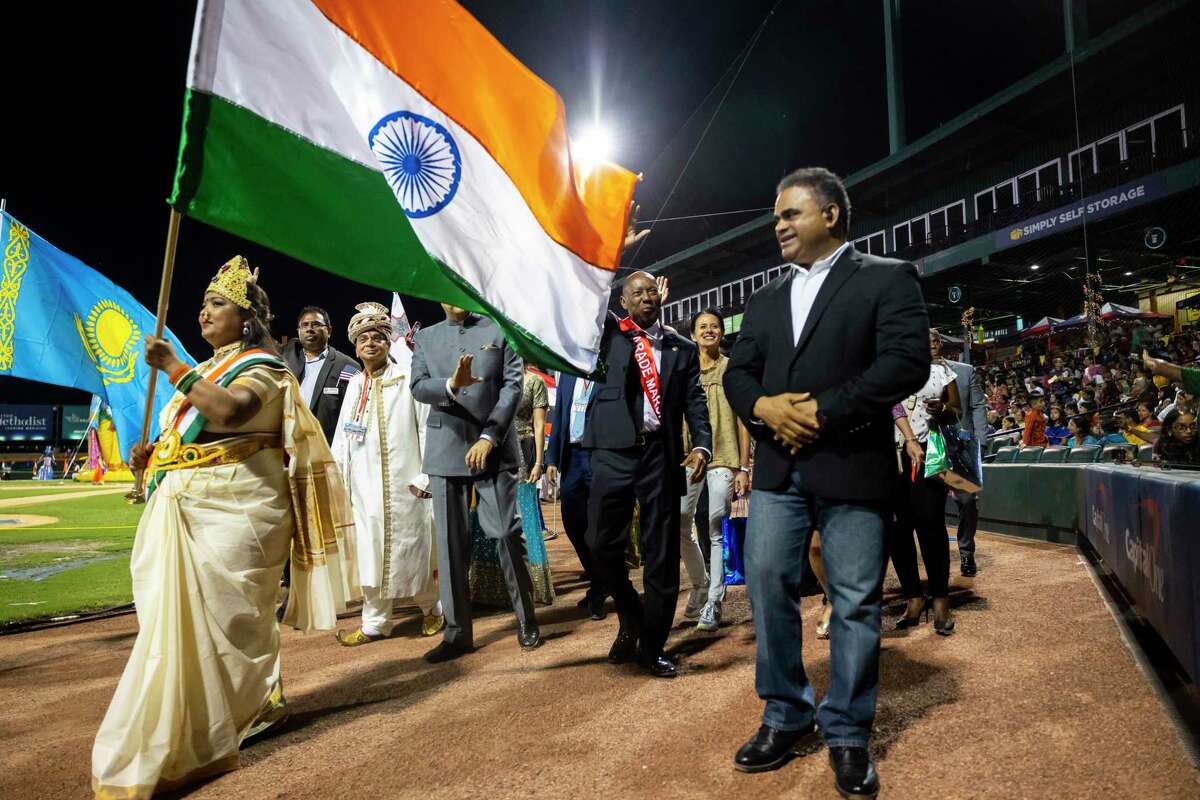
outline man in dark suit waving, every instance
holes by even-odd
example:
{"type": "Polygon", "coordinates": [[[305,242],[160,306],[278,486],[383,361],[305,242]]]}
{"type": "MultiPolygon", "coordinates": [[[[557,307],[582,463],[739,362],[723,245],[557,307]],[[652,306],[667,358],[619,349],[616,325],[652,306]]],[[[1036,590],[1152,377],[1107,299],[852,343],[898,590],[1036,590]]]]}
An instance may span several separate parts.
{"type": "Polygon", "coordinates": [[[810,168],[791,173],[778,185],[774,228],[784,258],[795,266],[750,298],[724,380],[727,397],[758,441],[745,554],[747,589],[753,606],[757,643],[756,688],[766,704],[759,731],[736,753],[735,767],[750,772],[777,768],[821,733],[828,747],[838,789],[846,798],[875,796],[879,783],[866,748],[875,714],[880,634],[880,586],[885,565],[887,501],[897,476],[890,407],[925,384],[929,373],[928,321],[914,265],[857,252],[847,241],[850,207],[842,181],[826,169],[810,168]],[[813,528],[820,528],[822,554],[832,606],[829,688],[818,710],[801,659],[800,583],[813,528]]]}
{"type": "Polygon", "coordinates": [[[634,661],[655,677],[674,677],[677,667],[662,654],[675,613],[679,587],[679,529],[680,498],[685,492],[686,480],[702,481],[712,449],[706,397],[699,383],[699,355],[697,346],[659,322],[661,299],[654,277],[639,271],[625,279],[619,304],[630,315],[622,320],[610,315],[602,335],[601,358],[607,366],[604,376],[596,382],[590,399],[581,446],[590,450],[591,483],[588,504],[587,540],[594,572],[615,601],[621,624],[608,658],[613,664],[634,661]],[[644,555],[644,606],[629,580],[625,555],[635,496],[640,504],[640,532],[644,555]],[[684,458],[682,421],[686,418],[695,448],[684,458]]]}

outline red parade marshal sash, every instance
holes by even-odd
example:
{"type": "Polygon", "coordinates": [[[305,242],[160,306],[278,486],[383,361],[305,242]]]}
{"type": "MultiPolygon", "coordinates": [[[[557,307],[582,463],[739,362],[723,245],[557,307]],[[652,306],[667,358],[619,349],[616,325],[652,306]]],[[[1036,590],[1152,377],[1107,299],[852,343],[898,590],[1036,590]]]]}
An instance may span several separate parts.
{"type": "Polygon", "coordinates": [[[633,338],[635,344],[634,357],[645,398],[654,412],[656,418],[661,425],[661,386],[652,348],[649,338],[643,330],[631,319],[627,317],[619,321],[620,330],[633,338]]]}

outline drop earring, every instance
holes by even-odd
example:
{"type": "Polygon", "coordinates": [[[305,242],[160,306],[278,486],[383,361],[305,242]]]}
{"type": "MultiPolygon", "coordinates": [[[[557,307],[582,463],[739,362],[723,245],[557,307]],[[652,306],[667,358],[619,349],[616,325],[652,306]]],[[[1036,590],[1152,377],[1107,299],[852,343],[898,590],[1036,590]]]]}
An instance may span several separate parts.
{"type": "Polygon", "coordinates": [[[251,332],[250,326],[248,322],[244,322],[242,327],[242,331],[243,337],[249,336],[251,332]]]}

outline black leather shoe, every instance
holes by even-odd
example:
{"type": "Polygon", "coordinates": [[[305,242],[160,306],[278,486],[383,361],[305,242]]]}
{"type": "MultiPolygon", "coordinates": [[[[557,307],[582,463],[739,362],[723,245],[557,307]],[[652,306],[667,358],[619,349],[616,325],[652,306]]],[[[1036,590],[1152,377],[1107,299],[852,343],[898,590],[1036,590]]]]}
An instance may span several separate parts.
{"type": "Polygon", "coordinates": [[[739,750],[735,756],[734,765],[739,771],[754,773],[777,769],[802,751],[819,743],[820,739],[818,730],[815,725],[806,730],[788,731],[779,730],[763,724],[759,729],[739,750]]]}
{"type": "Polygon", "coordinates": [[[677,667],[674,662],[662,656],[651,658],[638,657],[637,663],[640,669],[654,677],[663,678],[673,678],[677,676],[678,672],[677,667]]]}
{"type": "Polygon", "coordinates": [[[518,626],[517,640],[523,650],[527,651],[535,649],[542,644],[539,628],[536,624],[530,623],[531,624],[518,626]]]}
{"type": "Polygon", "coordinates": [[[597,593],[589,596],[588,601],[588,606],[592,620],[604,620],[607,614],[605,606],[606,598],[604,594],[597,593]]]}
{"type": "Polygon", "coordinates": [[[610,649],[608,656],[609,663],[617,664],[627,663],[635,660],[638,640],[637,633],[621,628],[610,649]]]}
{"type": "Polygon", "coordinates": [[[975,577],[977,574],[977,567],[973,555],[968,554],[960,556],[960,571],[962,576],[967,577],[975,577]]]}
{"type": "Polygon", "coordinates": [[[475,650],[472,646],[458,644],[453,642],[443,641],[436,647],[424,654],[423,658],[430,663],[440,663],[456,659],[462,656],[469,654],[475,650]]]}
{"type": "Polygon", "coordinates": [[[842,798],[873,798],[879,793],[879,780],[867,748],[863,747],[840,747],[834,746],[829,748],[830,763],[835,773],[835,785],[842,798]]]}

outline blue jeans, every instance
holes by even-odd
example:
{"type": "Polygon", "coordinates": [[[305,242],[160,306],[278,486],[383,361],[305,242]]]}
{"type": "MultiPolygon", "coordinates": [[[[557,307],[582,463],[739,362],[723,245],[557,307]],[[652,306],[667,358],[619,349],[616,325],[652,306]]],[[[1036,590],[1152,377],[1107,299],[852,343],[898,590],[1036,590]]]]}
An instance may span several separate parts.
{"type": "Polygon", "coordinates": [[[745,548],[746,589],[752,606],[757,640],[756,691],[766,704],[762,723],[779,730],[805,730],[816,721],[828,746],[866,746],[875,715],[880,641],[881,586],[885,565],[885,505],[857,505],[814,497],[804,491],[799,473],[793,472],[788,487],[778,491],[752,491],[745,548]],[[807,561],[809,543],[814,527],[821,531],[821,553],[829,586],[832,615],[830,626],[830,684],[819,709],[814,710],[814,691],[804,669],[801,656],[800,586],[807,561]]]}

